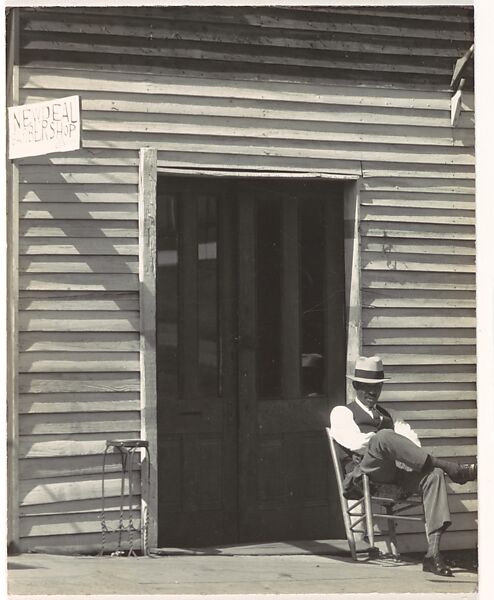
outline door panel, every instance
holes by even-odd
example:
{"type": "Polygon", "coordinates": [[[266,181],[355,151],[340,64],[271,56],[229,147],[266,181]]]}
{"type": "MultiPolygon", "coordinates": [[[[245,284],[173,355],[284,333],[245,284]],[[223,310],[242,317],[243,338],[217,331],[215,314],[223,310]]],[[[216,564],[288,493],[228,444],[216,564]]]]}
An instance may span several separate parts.
{"type": "Polygon", "coordinates": [[[157,368],[158,378],[158,541],[160,545],[207,545],[211,543],[228,543],[237,540],[237,460],[236,391],[234,269],[234,256],[232,252],[231,207],[225,201],[225,189],[209,185],[205,187],[200,181],[166,178],[158,180],[157,368]]]}
{"type": "Polygon", "coordinates": [[[245,380],[239,388],[239,440],[244,466],[238,470],[244,497],[240,516],[240,538],[244,541],[263,541],[341,536],[342,530],[337,497],[324,432],[332,406],[345,403],[345,349],[342,190],[317,183],[256,181],[245,185],[241,192],[251,205],[248,216],[239,208],[239,232],[245,228],[245,240],[239,235],[240,253],[245,242],[249,259],[239,269],[240,302],[243,307],[239,352],[240,370],[245,380]],[[268,355],[258,346],[266,341],[271,349],[268,355]]]}
{"type": "Polygon", "coordinates": [[[222,478],[222,439],[216,434],[202,434],[185,437],[183,467],[188,476],[184,481],[184,510],[190,512],[205,510],[219,510],[223,509],[222,502],[221,486],[222,478]]]}
{"type": "Polygon", "coordinates": [[[159,544],[164,545],[208,545],[225,543],[342,536],[342,526],[324,432],[332,405],[345,403],[344,277],[342,187],[321,182],[250,180],[218,181],[169,177],[158,181],[158,277],[157,288],[159,476],[159,544]]]}

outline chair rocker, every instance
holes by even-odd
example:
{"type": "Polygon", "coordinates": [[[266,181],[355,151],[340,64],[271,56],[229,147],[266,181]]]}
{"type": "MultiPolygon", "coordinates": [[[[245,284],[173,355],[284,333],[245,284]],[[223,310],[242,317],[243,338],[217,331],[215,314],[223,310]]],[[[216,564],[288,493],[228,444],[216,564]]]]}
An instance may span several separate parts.
{"type": "Polygon", "coordinates": [[[388,554],[398,561],[400,557],[397,545],[395,520],[424,522],[423,514],[419,516],[403,515],[401,513],[413,507],[422,506],[422,499],[417,495],[411,495],[403,500],[402,491],[398,486],[391,484],[378,485],[377,494],[371,494],[369,478],[365,473],[362,477],[363,497],[358,500],[348,500],[343,494],[343,467],[336,447],[336,443],[328,426],[326,431],[335,473],[346,535],[352,557],[357,561],[357,551],[355,534],[360,533],[366,535],[369,545],[369,549],[365,550],[372,559],[383,555],[375,545],[375,537],[385,537],[388,554]],[[386,520],[387,527],[385,532],[380,533],[374,531],[374,519],[381,519],[386,520]]]}

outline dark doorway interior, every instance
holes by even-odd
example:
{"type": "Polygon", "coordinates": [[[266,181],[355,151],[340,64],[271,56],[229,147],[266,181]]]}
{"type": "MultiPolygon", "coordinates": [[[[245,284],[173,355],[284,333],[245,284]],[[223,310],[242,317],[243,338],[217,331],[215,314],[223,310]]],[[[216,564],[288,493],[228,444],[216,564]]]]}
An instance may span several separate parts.
{"type": "Polygon", "coordinates": [[[344,536],[324,433],[332,406],[345,403],[345,359],[346,345],[344,316],[343,183],[297,180],[185,178],[159,176],[158,181],[157,226],[157,337],[159,546],[194,546],[260,541],[340,537],[344,536]]]}

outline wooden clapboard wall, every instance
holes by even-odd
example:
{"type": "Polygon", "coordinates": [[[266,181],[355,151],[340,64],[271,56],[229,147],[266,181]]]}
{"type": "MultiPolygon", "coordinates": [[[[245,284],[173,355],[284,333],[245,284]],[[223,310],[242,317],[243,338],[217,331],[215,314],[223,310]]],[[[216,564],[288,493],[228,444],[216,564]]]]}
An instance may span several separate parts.
{"type": "MultiPolygon", "coordinates": [[[[460,458],[475,456],[474,114],[472,93],[464,93],[459,123],[451,129],[449,83],[455,62],[472,43],[472,13],[464,8],[222,8],[69,8],[21,9],[20,103],[77,94],[82,96],[83,149],[78,152],[20,160],[20,444],[21,548],[26,549],[58,548],[88,550],[98,548],[101,455],[105,438],[139,435],[138,215],[137,210],[138,148],[155,146],[160,167],[277,171],[319,171],[362,177],[360,213],[363,353],[380,353],[392,378],[383,394],[383,401],[402,411],[428,445],[440,456],[460,458]]],[[[471,484],[460,488],[451,484],[454,523],[444,545],[462,548],[476,545],[476,487],[471,484]]],[[[424,535],[408,525],[402,537],[403,549],[423,548],[424,535]]],[[[114,472],[109,484],[111,520],[117,520],[118,483],[114,472]]]]}

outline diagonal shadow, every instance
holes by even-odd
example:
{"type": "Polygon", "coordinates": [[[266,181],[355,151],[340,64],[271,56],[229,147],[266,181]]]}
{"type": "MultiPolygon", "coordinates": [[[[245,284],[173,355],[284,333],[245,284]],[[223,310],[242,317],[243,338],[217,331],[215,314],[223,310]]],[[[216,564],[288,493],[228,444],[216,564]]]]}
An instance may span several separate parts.
{"type": "MultiPolygon", "coordinates": [[[[138,409],[139,379],[139,296],[138,251],[138,153],[134,152],[127,166],[92,166],[96,158],[105,157],[105,152],[82,150],[70,154],[76,165],[71,165],[65,153],[19,160],[20,184],[20,277],[19,304],[21,373],[19,390],[22,397],[22,412],[33,412],[20,418],[24,457],[37,441],[101,440],[101,454],[107,437],[135,437],[136,431],[129,431],[130,412],[138,409]],[[74,426],[77,413],[98,410],[99,399],[106,396],[121,416],[121,432],[109,433],[90,424],[86,432],[74,426]],[[31,425],[34,416],[51,412],[52,419],[43,418],[43,427],[31,425]],[[48,401],[53,405],[50,410],[29,407],[33,403],[48,401]],[[67,410],[66,403],[78,401],[81,406],[67,410]],[[109,361],[106,366],[97,365],[98,359],[109,361]],[[63,365],[63,361],[82,361],[82,363],[63,365]],[[44,381],[33,387],[31,382],[37,378],[44,381]],[[32,367],[40,359],[42,366],[32,367]]],[[[62,483],[71,468],[85,479],[101,479],[102,465],[71,465],[75,458],[61,454],[66,467],[58,465],[56,456],[45,461],[43,474],[25,473],[23,489],[26,494],[38,485],[44,497],[43,503],[60,503],[62,498],[49,487],[57,476],[62,483]]],[[[24,508],[24,513],[37,512],[35,505],[24,508]]],[[[84,532],[73,523],[73,534],[84,532]]],[[[88,498],[86,502],[89,511],[95,502],[88,498]]],[[[85,511],[80,501],[74,501],[80,511],[85,511]]],[[[112,411],[111,404],[105,404],[105,410],[112,411]]]]}

